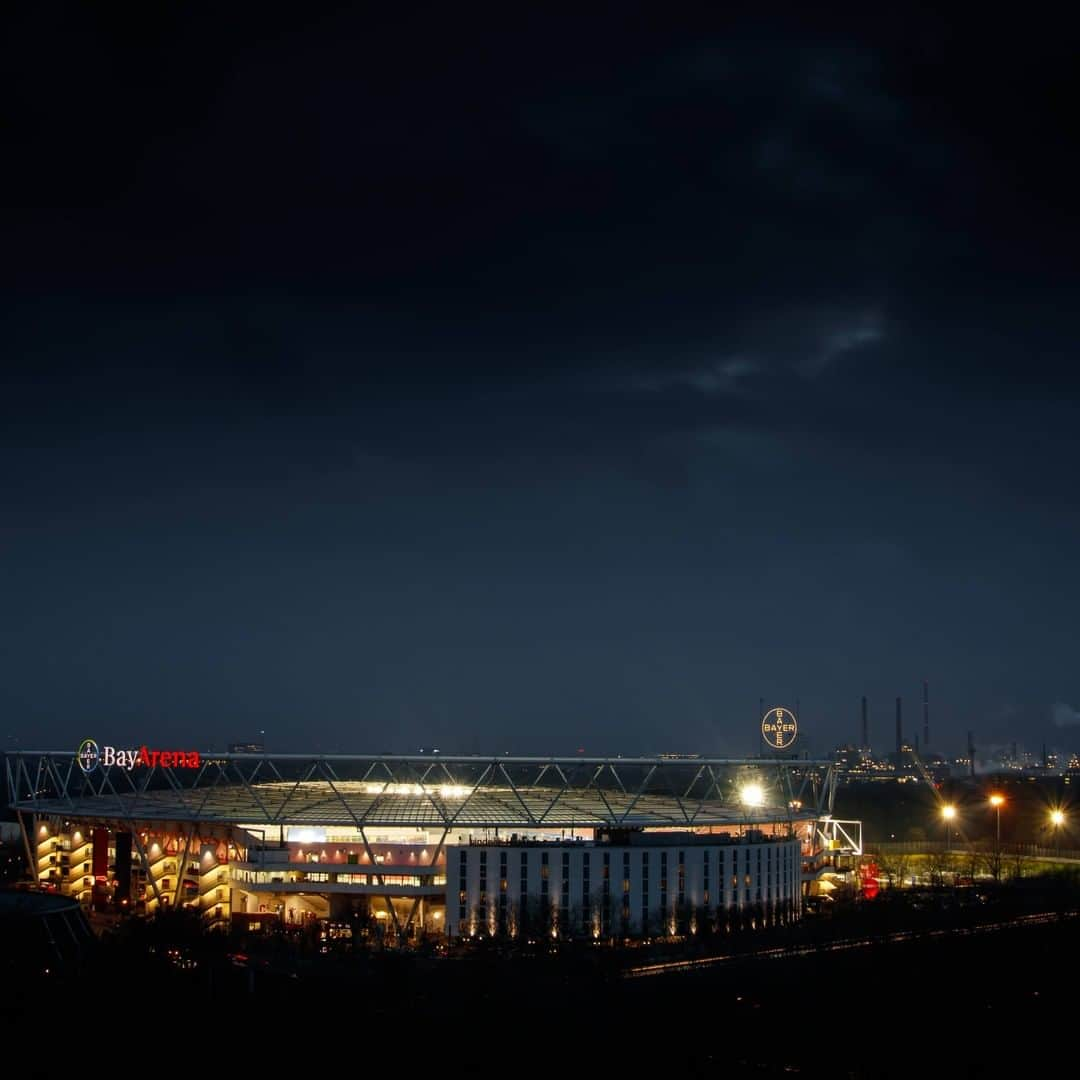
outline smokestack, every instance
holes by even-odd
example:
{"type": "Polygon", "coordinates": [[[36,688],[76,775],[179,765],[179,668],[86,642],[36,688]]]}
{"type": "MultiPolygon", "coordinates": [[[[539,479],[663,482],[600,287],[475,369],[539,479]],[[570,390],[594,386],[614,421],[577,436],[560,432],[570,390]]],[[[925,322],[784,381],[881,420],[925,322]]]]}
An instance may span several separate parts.
{"type": "Polygon", "coordinates": [[[968,745],[968,753],[971,779],[975,777],[975,745],[973,741],[973,734],[970,730],[967,737],[968,745]]]}
{"type": "Polygon", "coordinates": [[[765,700],[762,696],[759,700],[759,704],[758,717],[759,722],[764,719],[765,710],[764,707],[764,700],[765,700]]]}
{"type": "Polygon", "coordinates": [[[923,743],[924,747],[929,747],[929,711],[928,688],[928,681],[924,679],[923,684],[923,743]]]}
{"type": "Polygon", "coordinates": [[[864,694],[861,699],[861,747],[865,750],[869,750],[868,723],[868,713],[867,698],[864,694]]]}
{"type": "Polygon", "coordinates": [[[896,752],[899,754],[902,748],[902,701],[901,697],[896,697],[895,728],[896,752]]]}

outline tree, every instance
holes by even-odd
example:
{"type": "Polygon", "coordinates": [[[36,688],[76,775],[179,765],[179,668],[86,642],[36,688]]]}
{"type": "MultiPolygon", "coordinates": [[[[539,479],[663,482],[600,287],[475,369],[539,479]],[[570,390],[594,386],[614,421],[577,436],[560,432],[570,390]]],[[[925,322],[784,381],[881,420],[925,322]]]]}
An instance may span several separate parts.
{"type": "Polygon", "coordinates": [[[946,873],[951,863],[950,857],[945,852],[934,849],[927,853],[925,864],[931,884],[940,887],[944,886],[946,873]]]}
{"type": "Polygon", "coordinates": [[[1022,879],[1024,874],[1024,859],[1018,844],[1014,849],[1013,856],[1011,863],[1011,877],[1014,879],[1022,879]]]}
{"type": "Polygon", "coordinates": [[[596,890],[590,898],[590,911],[589,924],[586,929],[588,938],[606,939],[613,936],[613,929],[616,924],[614,898],[609,894],[606,905],[602,891],[596,890]]]}
{"type": "Polygon", "coordinates": [[[551,903],[542,897],[537,903],[536,918],[535,922],[539,936],[544,939],[551,939],[554,922],[554,913],[551,903]]]}
{"type": "Polygon", "coordinates": [[[685,901],[676,904],[674,912],[675,932],[681,936],[687,936],[690,931],[691,920],[694,915],[694,910],[691,904],[685,901]]]}
{"type": "Polygon", "coordinates": [[[885,877],[887,885],[891,888],[895,885],[902,886],[904,878],[908,870],[909,856],[901,851],[893,852],[881,852],[878,857],[878,864],[885,877]]]}
{"type": "Polygon", "coordinates": [[[964,859],[965,875],[973,881],[984,872],[985,864],[985,859],[983,854],[973,847],[967,854],[964,859]]]}

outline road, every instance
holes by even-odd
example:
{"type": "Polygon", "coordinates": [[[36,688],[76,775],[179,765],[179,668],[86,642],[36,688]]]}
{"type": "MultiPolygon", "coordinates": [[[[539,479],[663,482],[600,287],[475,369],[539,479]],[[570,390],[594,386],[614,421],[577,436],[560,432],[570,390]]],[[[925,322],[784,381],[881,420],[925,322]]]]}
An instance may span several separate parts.
{"type": "Polygon", "coordinates": [[[638,978],[698,971],[726,963],[751,959],[788,959],[804,956],[949,936],[953,937],[970,936],[995,932],[1010,928],[1043,924],[1079,917],[1080,911],[1048,912],[1023,915],[1007,920],[961,928],[951,927],[931,930],[899,931],[884,935],[839,939],[829,942],[768,948],[747,953],[727,954],[712,957],[657,963],[628,968],[622,974],[624,978],[638,978]]]}

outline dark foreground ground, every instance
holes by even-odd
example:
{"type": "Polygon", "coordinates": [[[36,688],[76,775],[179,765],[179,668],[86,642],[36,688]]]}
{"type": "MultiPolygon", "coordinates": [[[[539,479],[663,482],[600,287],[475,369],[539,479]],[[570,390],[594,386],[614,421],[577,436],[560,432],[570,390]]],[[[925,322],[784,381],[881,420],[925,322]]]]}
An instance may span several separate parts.
{"type": "Polygon", "coordinates": [[[172,1067],[258,1069],[303,1076],[391,1067],[396,1075],[589,1076],[650,1075],[888,1077],[1074,1076],[1080,1070],[1076,962],[1080,949],[1080,917],[965,934],[954,929],[915,939],[810,953],[796,958],[734,958],[686,973],[631,978],[600,949],[574,956],[501,957],[495,954],[449,959],[377,954],[319,966],[299,978],[287,971],[217,962],[187,968],[145,949],[103,954],[78,977],[7,981],[0,991],[6,1076],[55,1076],[76,1045],[90,1075],[135,1069],[167,1047],[172,1067]]]}

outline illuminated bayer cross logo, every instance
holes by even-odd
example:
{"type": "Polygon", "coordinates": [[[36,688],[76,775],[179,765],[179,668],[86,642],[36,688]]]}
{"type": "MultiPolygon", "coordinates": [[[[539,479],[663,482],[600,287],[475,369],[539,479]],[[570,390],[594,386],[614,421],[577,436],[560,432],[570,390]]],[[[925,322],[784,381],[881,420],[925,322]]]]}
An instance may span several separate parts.
{"type": "Polygon", "coordinates": [[[98,766],[100,758],[100,750],[95,740],[87,738],[82,741],[77,752],[77,762],[84,773],[90,773],[98,766]]]}
{"type": "Polygon", "coordinates": [[[798,725],[796,717],[789,709],[782,707],[776,707],[768,710],[763,716],[761,724],[762,737],[767,744],[774,749],[788,749],[795,742],[798,732],[798,725]]]}

